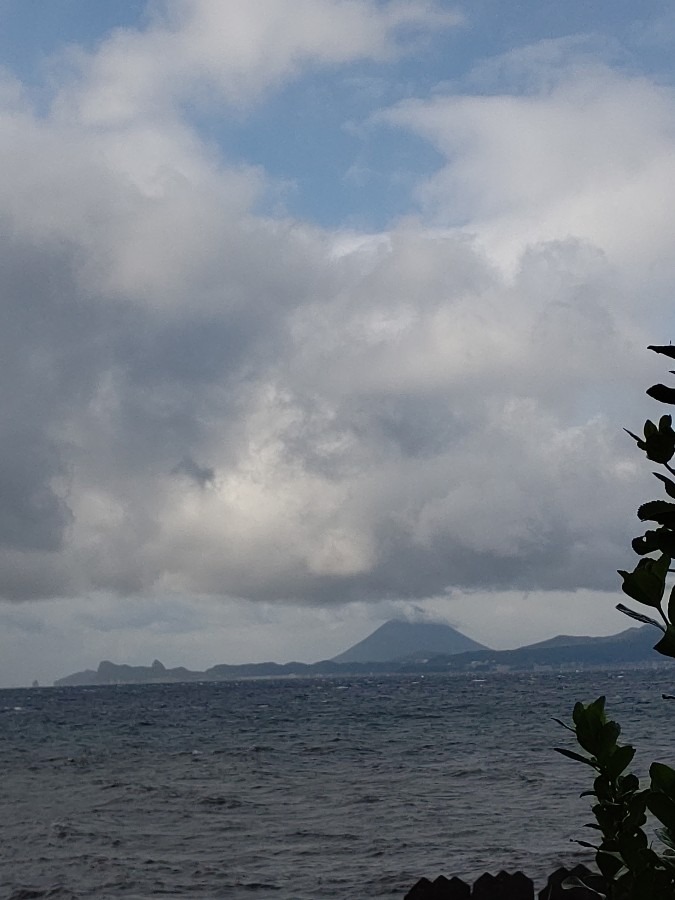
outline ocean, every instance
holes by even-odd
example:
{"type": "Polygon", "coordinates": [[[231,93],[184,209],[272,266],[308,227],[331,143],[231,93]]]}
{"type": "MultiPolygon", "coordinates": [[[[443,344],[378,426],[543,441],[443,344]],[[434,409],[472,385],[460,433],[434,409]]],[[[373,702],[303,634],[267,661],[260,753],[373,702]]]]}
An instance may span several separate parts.
{"type": "Polygon", "coordinates": [[[554,753],[554,745],[573,747],[573,738],[551,718],[570,719],[573,702],[606,694],[609,712],[623,724],[623,738],[639,747],[634,770],[644,776],[652,758],[675,763],[675,706],[660,695],[675,692],[674,670],[402,677],[265,680],[193,684],[0,690],[0,897],[21,900],[33,898],[225,898],[231,900],[361,900],[402,897],[421,876],[457,875],[471,881],[486,871],[523,870],[540,888],[555,867],[589,861],[589,853],[573,841],[589,837],[590,801],[578,795],[590,786],[591,771],[554,753]]]}

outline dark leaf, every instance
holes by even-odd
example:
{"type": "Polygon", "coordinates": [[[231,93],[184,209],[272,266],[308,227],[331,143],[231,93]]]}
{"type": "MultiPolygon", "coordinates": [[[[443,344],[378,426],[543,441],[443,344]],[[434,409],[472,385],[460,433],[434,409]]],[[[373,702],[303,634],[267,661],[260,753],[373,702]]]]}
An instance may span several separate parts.
{"type": "Polygon", "coordinates": [[[643,439],[639,437],[635,434],[629,430],[624,428],[624,432],[625,431],[635,440],[637,444],[640,449],[644,450],[646,449],[646,445],[643,439]]]}
{"type": "Polygon", "coordinates": [[[623,579],[622,590],[633,599],[642,604],[656,608],[660,607],[665,587],[665,582],[670,564],[670,557],[664,554],[657,559],[641,559],[632,573],[618,570],[623,579]]]}
{"type": "Polygon", "coordinates": [[[638,518],[642,521],[655,521],[664,526],[671,527],[675,526],[675,503],[663,500],[657,500],[645,503],[640,506],[637,512],[638,518]]]}
{"type": "Polygon", "coordinates": [[[576,703],[573,712],[573,719],[576,726],[576,737],[580,746],[594,757],[605,756],[612,752],[614,746],[620,730],[616,722],[608,722],[604,708],[606,697],[602,696],[587,705],[576,703]]]}
{"type": "Polygon", "coordinates": [[[552,717],[553,721],[560,725],[564,728],[572,732],[572,733],[576,733],[576,730],[572,727],[566,723],[559,719],[555,717],[552,717]]]}
{"type": "MultiPolygon", "coordinates": [[[[659,550],[663,553],[667,552],[667,548],[662,545],[672,543],[675,551],[675,535],[667,528],[662,527],[650,531],[646,531],[642,537],[635,538],[630,542],[634,552],[639,556],[643,556],[648,553],[654,553],[655,550],[659,550]]],[[[675,555],[669,553],[668,556],[675,555]]]]}
{"type": "Polygon", "coordinates": [[[636,750],[631,746],[627,745],[617,748],[606,763],[607,770],[611,777],[615,778],[624,772],[633,759],[636,750]]]}
{"type": "Polygon", "coordinates": [[[619,604],[616,606],[617,610],[630,617],[645,624],[649,624],[655,626],[665,632],[665,627],[658,621],[631,609],[623,604],[619,604]]]}
{"type": "Polygon", "coordinates": [[[671,345],[649,345],[648,348],[654,352],[665,355],[671,358],[675,358],[675,346],[671,345]]]}
{"type": "Polygon", "coordinates": [[[618,723],[614,721],[609,721],[602,725],[598,735],[598,755],[604,757],[608,755],[612,756],[618,751],[617,740],[620,734],[621,729],[618,723]]]}
{"type": "Polygon", "coordinates": [[[600,893],[593,888],[589,887],[582,879],[576,876],[568,876],[562,883],[563,890],[569,890],[577,888],[581,889],[602,899],[605,895],[600,893]]]}
{"type": "Polygon", "coordinates": [[[657,472],[652,473],[661,481],[663,482],[665,489],[667,493],[670,497],[675,498],[675,481],[657,472]]]}
{"type": "Polygon", "coordinates": [[[647,395],[660,402],[670,404],[675,404],[675,389],[659,383],[646,390],[647,395]]]}
{"type": "Polygon", "coordinates": [[[640,449],[644,451],[649,459],[662,464],[667,463],[672,457],[675,452],[675,432],[672,427],[672,418],[668,416],[662,416],[657,427],[650,419],[646,421],[644,427],[644,440],[640,439],[631,432],[627,432],[636,440],[640,449]]]}
{"type": "Polygon", "coordinates": [[[675,557],[675,531],[663,526],[654,530],[649,530],[641,537],[633,539],[631,547],[639,556],[658,551],[672,558],[675,557]]]}
{"type": "Polygon", "coordinates": [[[663,793],[657,792],[652,792],[647,798],[647,805],[649,809],[663,825],[671,831],[675,831],[675,802],[663,793]]]}
{"type": "Polygon", "coordinates": [[[654,647],[655,650],[663,655],[673,658],[675,658],[675,625],[668,625],[662,638],[654,647]]]}
{"type": "Polygon", "coordinates": [[[602,873],[608,881],[612,881],[624,866],[623,862],[618,854],[610,853],[600,850],[596,856],[596,861],[599,868],[602,873]]]}
{"type": "Polygon", "coordinates": [[[641,829],[632,834],[621,834],[618,839],[619,852],[629,868],[634,869],[638,867],[640,858],[642,852],[648,845],[648,839],[641,829]]]}
{"type": "Polygon", "coordinates": [[[654,762],[650,767],[651,786],[652,790],[661,791],[674,801],[675,799],[675,771],[669,766],[665,764],[654,762]]]}
{"type": "Polygon", "coordinates": [[[597,769],[597,764],[592,760],[579,754],[564,748],[559,748],[553,748],[555,751],[572,760],[584,763],[592,767],[597,769]]]}
{"type": "Polygon", "coordinates": [[[611,781],[606,774],[599,774],[594,781],[594,793],[600,801],[610,801],[612,797],[612,785],[611,781]]]}
{"type": "Polygon", "coordinates": [[[657,551],[675,559],[675,532],[667,527],[663,526],[654,530],[648,530],[644,535],[633,540],[631,545],[634,551],[639,555],[643,555],[657,551]]]}
{"type": "Polygon", "coordinates": [[[672,850],[675,850],[675,834],[668,829],[664,828],[662,829],[655,829],[656,833],[659,838],[666,846],[672,850]]]}
{"type": "Polygon", "coordinates": [[[639,781],[638,777],[631,773],[618,779],[619,787],[623,795],[639,790],[639,781]]]}

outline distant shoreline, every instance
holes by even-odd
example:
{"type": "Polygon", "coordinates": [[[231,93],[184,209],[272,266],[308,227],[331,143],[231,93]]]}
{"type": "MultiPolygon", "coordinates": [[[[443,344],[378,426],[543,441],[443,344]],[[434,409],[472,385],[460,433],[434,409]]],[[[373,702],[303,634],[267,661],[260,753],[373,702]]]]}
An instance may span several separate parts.
{"type": "Polygon", "coordinates": [[[656,657],[653,648],[655,636],[650,626],[630,629],[610,638],[569,638],[569,643],[563,643],[564,638],[511,650],[496,651],[487,649],[453,654],[439,654],[378,662],[356,662],[342,663],[331,660],[308,663],[291,662],[284,664],[270,662],[235,665],[220,664],[203,671],[195,671],[180,667],[168,669],[157,659],[151,666],[134,666],[102,661],[96,670],[86,670],[55,680],[54,687],[121,684],[213,682],[249,679],[417,674],[462,673],[572,672],[599,669],[653,669],[671,667],[674,661],[656,657]]]}

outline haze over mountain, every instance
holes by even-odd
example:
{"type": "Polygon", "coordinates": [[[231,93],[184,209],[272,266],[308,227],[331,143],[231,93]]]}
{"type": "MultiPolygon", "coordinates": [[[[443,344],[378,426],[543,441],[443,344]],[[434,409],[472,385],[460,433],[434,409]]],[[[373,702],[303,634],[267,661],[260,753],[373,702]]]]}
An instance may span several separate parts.
{"type": "Polygon", "coordinates": [[[410,622],[402,620],[389,620],[364,639],[333,658],[333,662],[341,663],[386,662],[414,657],[423,658],[441,654],[452,655],[465,652],[489,649],[446,624],[437,622],[410,622]]]}
{"type": "Polygon", "coordinates": [[[619,633],[600,637],[586,636],[560,635],[534,643],[518,649],[523,650],[540,650],[559,647],[567,647],[578,646],[587,644],[599,647],[605,644],[612,644],[624,642],[634,643],[635,641],[650,642],[650,634],[653,639],[651,643],[653,644],[658,636],[649,626],[641,627],[632,626],[619,633]]]}
{"type": "MultiPolygon", "coordinates": [[[[232,665],[218,664],[204,671],[191,671],[182,667],[167,669],[157,660],[150,666],[134,666],[103,661],[96,670],[78,672],[56,681],[55,686],[228,680],[242,678],[260,678],[297,677],[416,673],[454,673],[482,671],[516,671],[544,669],[567,671],[585,667],[608,668],[654,665],[664,666],[672,663],[654,652],[653,647],[656,638],[653,628],[647,626],[640,628],[634,627],[613,636],[597,638],[563,636],[512,650],[498,651],[484,648],[450,653],[416,652],[396,659],[352,661],[325,660],[310,664],[295,662],[281,664],[273,662],[232,665]]],[[[359,648],[365,642],[361,642],[341,656],[359,648]]],[[[385,635],[392,630],[397,633],[398,629],[386,628],[385,635]]]]}
{"type": "Polygon", "coordinates": [[[478,644],[449,626],[389,621],[365,639],[333,659],[309,663],[292,662],[283,664],[272,662],[233,665],[219,664],[204,671],[192,671],[182,667],[167,669],[158,659],[150,666],[121,665],[106,661],[100,663],[97,670],[78,672],[55,681],[55,686],[201,681],[218,681],[242,678],[259,678],[416,673],[454,673],[482,671],[516,671],[544,669],[567,671],[581,667],[606,668],[658,665],[671,665],[672,661],[658,655],[652,650],[658,636],[651,626],[633,627],[609,637],[562,636],[511,650],[496,651],[478,644]],[[402,654],[377,660],[353,657],[377,652],[402,654]],[[446,640],[445,649],[440,651],[429,649],[432,631],[439,642],[446,640]],[[420,637],[427,649],[408,652],[411,644],[406,641],[411,635],[418,646],[420,637]],[[447,650],[448,646],[459,647],[465,641],[473,649],[447,650]]]}

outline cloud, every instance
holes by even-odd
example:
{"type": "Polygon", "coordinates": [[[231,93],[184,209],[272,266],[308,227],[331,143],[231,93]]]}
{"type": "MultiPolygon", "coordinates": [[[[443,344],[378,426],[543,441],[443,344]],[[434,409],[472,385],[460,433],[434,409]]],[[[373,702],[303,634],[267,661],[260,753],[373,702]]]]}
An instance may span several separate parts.
{"type": "Polygon", "coordinates": [[[668,237],[673,225],[673,141],[675,134],[675,109],[673,88],[607,66],[601,59],[589,63],[584,43],[554,40],[510,54],[493,65],[494,86],[477,93],[445,93],[429,99],[409,100],[380,115],[384,121],[410,129],[430,140],[448,162],[419,188],[418,199],[426,215],[440,224],[465,227],[481,237],[493,257],[512,264],[530,244],[576,237],[602,249],[636,287],[647,268],[658,268],[665,282],[672,278],[668,237]],[[513,81],[521,90],[508,90],[513,81]],[[523,93],[523,72],[528,87],[523,93]]]}
{"type": "Polygon", "coordinates": [[[200,486],[204,487],[215,480],[215,471],[212,467],[201,466],[194,461],[191,457],[186,456],[172,469],[172,474],[187,476],[200,486]]]}
{"type": "Polygon", "coordinates": [[[50,603],[0,604],[0,683],[6,686],[31,683],[36,678],[43,686],[75,670],[96,669],[102,658],[135,665],[149,664],[157,657],[168,667],[183,665],[201,671],[215,664],[298,660],[306,663],[333,657],[377,627],[383,617],[401,613],[400,605],[355,604],[336,617],[333,610],[320,607],[290,607],[277,603],[253,603],[220,598],[184,597],[174,595],[122,597],[99,593],[50,603]]]}
{"type": "Polygon", "coordinates": [[[349,234],[258,212],[269,183],[260,169],[230,166],[202,139],[181,106],[201,86],[217,88],[226,103],[247,102],[306,67],[400,52],[402,35],[451,21],[436,5],[315,2],[304,19],[289,2],[181,5],[169,6],[141,32],[120,31],[84,59],[47,114],[38,114],[9,87],[0,114],[0,262],[3,278],[0,372],[3,382],[0,482],[6,502],[0,517],[0,595],[8,601],[52,597],[188,595],[321,605],[384,599],[414,601],[463,591],[608,590],[626,557],[633,513],[647,488],[638,457],[619,429],[643,418],[640,395],[649,376],[643,346],[664,337],[665,290],[672,266],[666,247],[671,222],[673,98],[667,89],[611,71],[568,69],[529,96],[444,96],[402,104],[380,118],[432,139],[448,161],[420,190],[421,212],[378,235],[349,234]],[[656,298],[646,315],[642,303],[646,290],[656,298]]]}
{"type": "Polygon", "coordinates": [[[401,0],[381,4],[372,0],[249,0],[245,4],[234,0],[172,0],[155,6],[154,13],[145,31],[121,29],[92,54],[73,54],[72,66],[85,77],[61,99],[67,107],[74,103],[84,123],[109,126],[144,118],[163,117],[177,103],[195,100],[208,107],[223,101],[236,107],[245,106],[294,77],[307,67],[335,66],[365,59],[380,61],[391,60],[411,50],[419,50],[419,39],[462,22],[460,14],[430,0],[401,0]]]}
{"type": "Polygon", "coordinates": [[[618,626],[611,595],[588,591],[539,593],[456,591],[450,596],[426,598],[423,607],[407,601],[364,602],[335,607],[300,606],[169,595],[129,597],[98,594],[46,603],[0,604],[0,682],[3,686],[28,685],[36,678],[43,686],[71,672],[96,668],[102,658],[133,665],[148,665],[157,657],[168,667],[183,665],[201,671],[215,664],[294,660],[310,662],[333,657],[366,636],[387,619],[404,616],[419,620],[451,620],[452,624],[493,648],[506,648],[550,637],[553,631],[569,633],[616,633],[618,626]]]}

